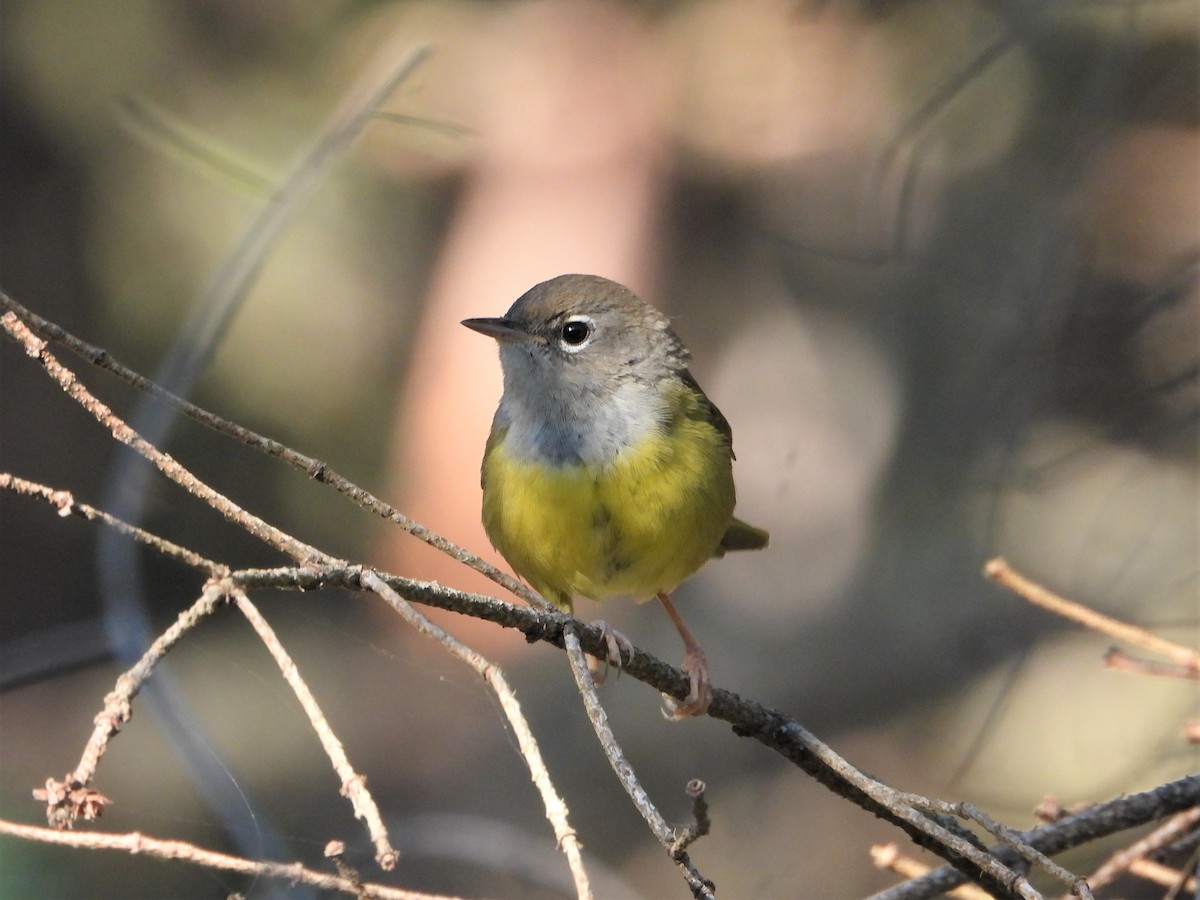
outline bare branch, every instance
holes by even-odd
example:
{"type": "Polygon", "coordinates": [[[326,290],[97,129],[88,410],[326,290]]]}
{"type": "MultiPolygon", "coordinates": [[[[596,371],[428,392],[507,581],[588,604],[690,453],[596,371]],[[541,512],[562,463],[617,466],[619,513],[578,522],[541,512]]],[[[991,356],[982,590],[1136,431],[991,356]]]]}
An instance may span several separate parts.
{"type": "Polygon", "coordinates": [[[481,655],[446,632],[416,610],[374,572],[369,570],[362,573],[360,579],[365,588],[376,593],[421,633],[439,642],[454,656],[474,669],[494,691],[513,729],[522,755],[530,771],[532,779],[541,796],[547,817],[553,827],[558,845],[566,855],[580,900],[590,900],[592,892],[583,863],[579,840],[568,820],[568,810],[553,784],[540,752],[538,744],[518,703],[501,670],[481,655]]]}
{"type": "Polygon", "coordinates": [[[1180,680],[1200,681],[1200,670],[1177,664],[1144,659],[1131,656],[1118,648],[1113,647],[1106,651],[1103,660],[1106,667],[1114,671],[1137,675],[1172,678],[1180,680]]]}
{"type": "Polygon", "coordinates": [[[1150,854],[1169,845],[1200,821],[1200,808],[1195,808],[1176,815],[1142,839],[1115,854],[1095,871],[1088,880],[1092,886],[1098,888],[1111,882],[1122,872],[1130,869],[1138,862],[1144,860],[1150,854]]]}
{"type": "Polygon", "coordinates": [[[391,871],[396,865],[398,854],[391,845],[379,810],[367,789],[365,777],[356,772],[351,765],[341,742],[332,730],[319,705],[288,653],[269,624],[242,589],[227,581],[223,586],[238,608],[250,623],[276,662],[285,680],[293,690],[341,781],[341,794],[350,799],[357,818],[364,820],[376,849],[376,860],[384,871],[391,871]]]}
{"type": "Polygon", "coordinates": [[[57,509],[60,516],[77,515],[91,521],[98,521],[154,549],[165,556],[175,559],[189,566],[204,571],[212,577],[226,572],[226,567],[195,552],[126,522],[92,506],[76,501],[70,491],[55,489],[45,485],[23,479],[9,473],[0,472],[0,489],[7,489],[21,495],[42,499],[57,509]]]}
{"type": "MultiPolygon", "coordinates": [[[[751,737],[784,756],[835,793],[900,826],[919,845],[945,858],[955,854],[954,845],[946,846],[940,834],[949,832],[903,802],[904,794],[879,783],[860,772],[790,717],[717,687],[708,714],[731,724],[738,735],[751,737]]],[[[392,576],[380,576],[395,591],[409,601],[469,615],[519,630],[531,641],[544,641],[565,650],[567,629],[575,630],[583,650],[601,660],[608,655],[602,629],[564,614],[515,605],[497,599],[447,588],[437,584],[392,576]]],[[[1137,825],[1200,802],[1200,781],[1185,780],[1164,786],[1166,808],[1150,805],[1121,807],[1122,814],[1115,818],[1091,810],[1063,821],[1061,836],[1052,831],[1037,831],[1038,840],[1031,845],[1043,853],[1052,854],[1137,825]]],[[[357,569],[307,569],[246,570],[230,576],[246,586],[267,586],[309,590],[325,584],[358,590],[357,569]]],[[[641,648],[636,648],[632,658],[622,669],[623,673],[660,691],[684,696],[687,689],[686,675],[641,648]]],[[[965,876],[951,872],[959,885],[965,876]]],[[[1017,833],[1027,843],[1030,832],[1017,833]]]]}
{"type": "Polygon", "coordinates": [[[324,462],[298,452],[276,441],[214,414],[173,394],[116,360],[105,350],[83,341],[27,309],[0,289],[0,306],[18,315],[34,333],[46,340],[60,344],[85,360],[105,370],[132,387],[166,403],[206,427],[287,463],[317,481],[329,485],[362,508],[396,525],[420,540],[488,578],[514,595],[533,605],[552,608],[550,604],[525,585],[503,571],[406,516],[394,507],[340,475],[324,462]]]}
{"type": "Polygon", "coordinates": [[[1066,599],[1019,573],[1002,558],[994,558],[985,565],[984,572],[986,576],[1030,602],[1063,617],[1109,636],[1165,657],[1191,672],[1200,675],[1200,652],[1157,636],[1146,630],[1095,611],[1079,603],[1066,599]]]}
{"type": "Polygon", "coordinates": [[[675,834],[649,798],[636,777],[607,721],[607,714],[600,703],[574,625],[567,627],[565,634],[566,651],[576,683],[580,691],[590,721],[614,773],[655,836],[678,866],[694,896],[698,898],[715,898],[715,886],[695,869],[683,848],[675,846],[675,834]]]}
{"type": "Polygon", "coordinates": [[[298,863],[291,864],[254,861],[208,850],[184,841],[156,839],[139,833],[117,834],[81,831],[67,832],[15,823],[0,819],[0,834],[6,834],[23,839],[84,849],[107,850],[188,863],[206,868],[283,881],[289,884],[306,884],[322,890],[338,891],[352,896],[377,900],[453,900],[446,896],[413,891],[372,883],[357,883],[349,879],[311,870],[298,863]]]}
{"type": "Polygon", "coordinates": [[[200,480],[168,454],[155,448],[88,391],[77,379],[71,370],[61,365],[47,347],[45,342],[32,333],[11,309],[0,317],[0,325],[25,347],[27,354],[39,361],[49,376],[73,399],[109,430],[115,439],[133,449],[156,466],[166,476],[259,539],[299,561],[336,562],[333,558],[300,541],[245,510],[200,480]]]}
{"type": "Polygon", "coordinates": [[[70,828],[77,817],[93,818],[101,814],[104,798],[97,795],[85,798],[81,790],[86,788],[94,776],[96,768],[110,740],[132,716],[132,700],[163,656],[201,620],[211,614],[225,599],[224,589],[217,581],[209,581],[199,599],[179,616],[165,632],[157,638],[135,665],[118,677],[114,690],[106,696],[104,708],[95,718],[95,726],[78,765],[62,782],[48,781],[45,789],[34,793],[38,798],[46,801],[48,821],[57,828],[70,828]]]}
{"type": "MultiPolygon", "coordinates": [[[[1200,805],[1200,775],[1190,775],[1148,791],[1118,798],[1107,803],[1099,804],[1046,825],[1016,833],[1021,840],[1045,854],[1052,855],[1114,833],[1145,824],[1200,805]]],[[[922,900],[939,896],[964,883],[966,879],[962,873],[950,867],[942,867],[919,878],[878,893],[871,900],[922,900]]],[[[999,858],[1011,858],[1012,850],[1000,845],[991,850],[999,858]]]]}
{"type": "Polygon", "coordinates": [[[944,815],[953,816],[976,822],[1005,845],[1015,851],[1020,858],[1029,863],[1041,867],[1054,877],[1066,883],[1074,894],[1086,900],[1093,900],[1089,884],[1083,879],[1055,863],[1047,856],[1025,842],[1016,831],[998,822],[973,804],[962,802],[948,802],[910,794],[906,796],[910,804],[944,815]]]}

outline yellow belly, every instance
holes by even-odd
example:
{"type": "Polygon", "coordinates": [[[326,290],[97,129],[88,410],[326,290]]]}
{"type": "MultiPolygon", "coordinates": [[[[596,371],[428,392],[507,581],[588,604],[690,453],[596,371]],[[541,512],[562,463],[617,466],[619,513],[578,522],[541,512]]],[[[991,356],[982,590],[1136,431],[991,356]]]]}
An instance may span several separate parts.
{"type": "Polygon", "coordinates": [[[714,553],[732,519],[735,498],[728,441],[708,422],[691,419],[677,423],[669,432],[658,432],[620,453],[610,466],[558,465],[514,459],[506,450],[503,434],[494,436],[485,455],[483,521],[490,539],[518,573],[543,595],[568,611],[575,595],[599,601],[624,594],[643,601],[662,591],[670,591],[704,564],[714,553]]]}

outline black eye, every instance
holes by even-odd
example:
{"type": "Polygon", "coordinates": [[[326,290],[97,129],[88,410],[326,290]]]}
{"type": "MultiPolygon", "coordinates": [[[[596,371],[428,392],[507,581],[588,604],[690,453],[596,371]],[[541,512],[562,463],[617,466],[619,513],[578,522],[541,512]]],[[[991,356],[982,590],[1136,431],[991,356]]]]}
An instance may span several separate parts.
{"type": "Polygon", "coordinates": [[[564,343],[573,346],[578,346],[585,342],[590,336],[592,332],[592,327],[590,323],[580,320],[575,320],[565,323],[561,328],[561,338],[564,343]]]}

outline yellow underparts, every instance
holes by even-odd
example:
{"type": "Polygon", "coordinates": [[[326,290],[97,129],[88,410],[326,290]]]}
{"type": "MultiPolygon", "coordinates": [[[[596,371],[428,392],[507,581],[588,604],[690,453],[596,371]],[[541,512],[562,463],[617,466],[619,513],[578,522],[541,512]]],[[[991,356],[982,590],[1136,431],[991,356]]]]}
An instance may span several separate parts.
{"type": "Polygon", "coordinates": [[[711,558],[732,519],[735,498],[728,441],[709,421],[685,417],[620,452],[609,466],[559,465],[515,460],[506,450],[503,435],[493,436],[483,463],[484,498],[483,521],[490,540],[522,577],[544,596],[568,611],[576,594],[598,601],[626,594],[640,601],[673,589],[711,558]]]}

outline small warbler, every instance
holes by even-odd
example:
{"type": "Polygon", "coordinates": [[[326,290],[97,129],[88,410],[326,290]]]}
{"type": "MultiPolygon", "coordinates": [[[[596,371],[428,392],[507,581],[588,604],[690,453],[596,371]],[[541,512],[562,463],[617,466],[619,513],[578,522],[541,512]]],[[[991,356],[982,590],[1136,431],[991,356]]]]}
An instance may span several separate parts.
{"type": "Polygon", "coordinates": [[[597,276],[571,274],[540,283],[517,300],[502,318],[469,318],[461,324],[499,341],[504,387],[482,461],[483,523],[490,540],[520,576],[565,612],[572,612],[576,595],[599,601],[618,596],[659,600],[683,639],[690,693],[682,703],[666,698],[672,719],[704,713],[712,698],[706,658],[668,595],[710,558],[731,550],[765,548],[769,534],[734,517],[735,496],[730,425],[688,371],[689,354],[664,315],[618,283],[597,276]]]}

